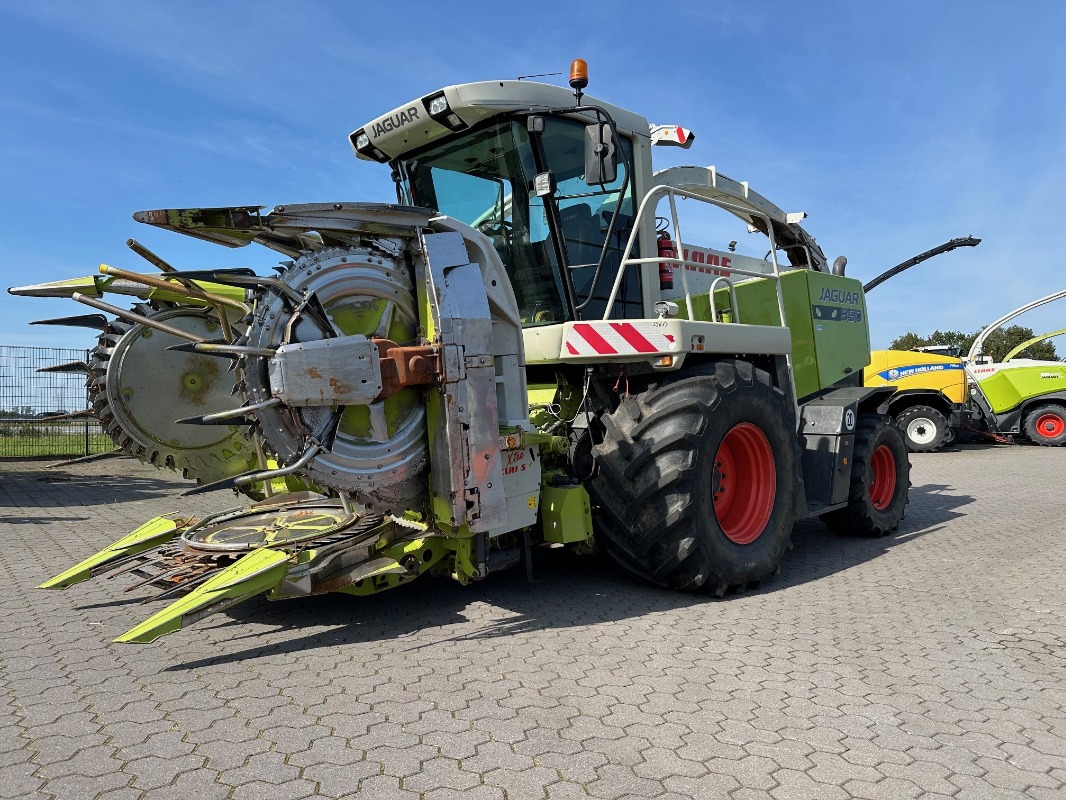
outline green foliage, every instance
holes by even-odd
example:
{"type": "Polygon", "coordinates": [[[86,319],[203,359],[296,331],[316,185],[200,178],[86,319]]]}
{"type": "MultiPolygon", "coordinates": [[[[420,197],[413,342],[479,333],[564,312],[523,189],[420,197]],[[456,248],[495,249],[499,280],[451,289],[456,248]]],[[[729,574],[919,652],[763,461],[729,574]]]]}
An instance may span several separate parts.
{"type": "Polygon", "coordinates": [[[908,332],[892,341],[889,346],[889,349],[898,350],[912,350],[918,347],[931,343],[928,339],[921,337],[917,334],[912,332],[908,332]]]}
{"type": "MultiPolygon", "coordinates": [[[[1011,326],[1006,328],[996,330],[986,340],[984,346],[985,351],[992,354],[997,361],[1017,346],[1032,338],[1034,334],[1031,328],[1019,326],[1011,326]]],[[[1044,360],[1059,360],[1054,344],[1050,341],[1046,340],[1033,344],[1014,357],[1044,360]]]]}
{"type": "Polygon", "coordinates": [[[0,419],[6,419],[27,418],[32,416],[34,412],[33,406],[16,406],[9,410],[0,409],[0,419]]]}
{"type": "MultiPolygon", "coordinates": [[[[895,339],[890,345],[890,349],[909,350],[920,346],[957,344],[965,356],[982,328],[970,334],[959,331],[934,331],[931,335],[923,337],[913,332],[909,332],[895,339]]],[[[992,355],[995,361],[1000,361],[1010,350],[1035,336],[1031,328],[1018,325],[1013,325],[996,330],[986,338],[984,345],[985,352],[992,355]]],[[[1044,360],[1059,360],[1053,342],[1045,340],[1034,344],[1014,357],[1044,360]]]]}
{"type": "Polygon", "coordinates": [[[90,434],[87,449],[84,433],[55,435],[44,434],[38,429],[27,434],[20,430],[11,431],[0,428],[0,459],[13,458],[29,458],[47,456],[80,456],[90,453],[107,452],[115,448],[109,436],[94,433],[90,434]]]}

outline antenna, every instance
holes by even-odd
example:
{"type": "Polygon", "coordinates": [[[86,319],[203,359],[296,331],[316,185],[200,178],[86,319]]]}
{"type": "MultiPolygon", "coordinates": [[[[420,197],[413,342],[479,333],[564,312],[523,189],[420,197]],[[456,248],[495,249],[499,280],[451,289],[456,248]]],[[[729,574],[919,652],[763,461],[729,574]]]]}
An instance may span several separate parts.
{"type": "Polygon", "coordinates": [[[522,80],[530,78],[543,77],[562,75],[562,72],[554,72],[552,73],[548,73],[532,74],[528,75],[518,76],[517,80],[522,80]]]}

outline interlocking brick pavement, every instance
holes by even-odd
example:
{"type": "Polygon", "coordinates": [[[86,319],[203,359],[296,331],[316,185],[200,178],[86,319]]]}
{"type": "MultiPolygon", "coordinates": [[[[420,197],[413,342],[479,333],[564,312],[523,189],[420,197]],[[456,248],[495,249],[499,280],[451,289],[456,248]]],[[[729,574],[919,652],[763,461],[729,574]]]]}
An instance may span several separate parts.
{"type": "Polygon", "coordinates": [[[714,601],[636,584],[602,562],[557,551],[536,552],[534,585],[518,569],[468,587],[429,578],[372,599],[337,596],[276,603],[255,600],[143,647],[109,641],[159,607],[122,592],[122,579],[92,581],[58,593],[32,587],[157,514],[186,508],[201,513],[234,505],[232,496],[176,497],[187,485],[151,468],[116,461],[48,470],[38,462],[0,462],[0,798],[110,799],[331,797],[526,800],[645,798],[1066,798],[1066,532],[1063,528],[1066,449],[967,446],[954,451],[915,455],[911,506],[900,532],[881,541],[834,537],[817,521],[799,524],[780,575],[758,592],[714,601]]]}

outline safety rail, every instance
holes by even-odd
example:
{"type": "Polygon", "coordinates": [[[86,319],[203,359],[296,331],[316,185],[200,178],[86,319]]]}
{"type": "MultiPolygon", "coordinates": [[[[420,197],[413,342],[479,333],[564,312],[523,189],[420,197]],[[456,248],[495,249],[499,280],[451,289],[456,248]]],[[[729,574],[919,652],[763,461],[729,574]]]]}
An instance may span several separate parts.
{"type": "MultiPolygon", "coordinates": [[[[659,256],[647,258],[630,258],[649,207],[654,215],[659,201],[663,195],[669,198],[674,241],[679,244],[683,241],[676,206],[676,197],[692,199],[745,215],[758,218],[764,221],[770,244],[770,259],[773,270],[770,274],[729,266],[731,273],[754,277],[766,278],[774,281],[781,324],[787,326],[784,302],[780,282],[780,270],[776,255],[776,243],[772,222],[768,216],[749,207],[703,196],[696,193],[665,185],[659,185],[649,190],[640,203],[636,216],[636,224],[632,227],[602,319],[609,320],[623,280],[625,270],[631,266],[652,263],[667,263],[681,266],[681,278],[689,320],[695,321],[691,293],[689,289],[685,266],[688,262],[684,258],[659,256]]],[[[712,295],[711,308],[714,316],[714,304],[712,295]]],[[[734,293],[734,318],[736,315],[736,306],[734,293]]]]}
{"type": "Polygon", "coordinates": [[[731,299],[731,309],[732,322],[739,323],[740,321],[739,306],[734,285],[726,276],[718,276],[712,280],[708,293],[708,299],[713,322],[719,322],[717,309],[714,299],[714,293],[718,284],[723,283],[727,286],[731,299]]]}
{"type": "MultiPolygon", "coordinates": [[[[669,263],[681,266],[680,272],[689,321],[695,321],[692,298],[687,279],[685,266],[688,262],[684,258],[676,257],[631,258],[631,252],[636,242],[649,207],[652,213],[656,212],[659,199],[664,195],[669,198],[674,240],[679,245],[683,241],[676,206],[676,197],[689,198],[763,220],[770,245],[769,255],[773,271],[769,274],[729,266],[732,273],[773,280],[775,288],[781,327],[788,327],[776,251],[776,241],[772,222],[768,216],[751,208],[721,200],[705,197],[698,194],[666,185],[659,185],[647,192],[639,205],[633,226],[628,239],[603,316],[605,322],[609,319],[623,280],[625,270],[630,266],[651,263],[669,263]]],[[[799,426],[799,405],[794,382],[790,381],[789,394],[794,414],[794,424],[797,430],[799,426]]],[[[713,295],[716,280],[712,282],[709,294],[712,322],[718,322],[713,295]]],[[[733,307],[734,323],[739,322],[735,290],[730,280],[729,285],[733,307]]],[[[793,374],[792,357],[790,353],[786,357],[789,375],[793,374]]]]}

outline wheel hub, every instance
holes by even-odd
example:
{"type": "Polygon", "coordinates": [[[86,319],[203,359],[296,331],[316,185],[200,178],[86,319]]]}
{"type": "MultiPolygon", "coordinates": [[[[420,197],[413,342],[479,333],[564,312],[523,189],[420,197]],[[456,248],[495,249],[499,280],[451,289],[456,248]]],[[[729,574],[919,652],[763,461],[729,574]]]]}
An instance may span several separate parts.
{"type": "Polygon", "coordinates": [[[1036,429],[1042,434],[1049,439],[1057,437],[1066,432],[1066,421],[1061,417],[1055,414],[1043,414],[1036,420],[1036,429]]]}
{"type": "Polygon", "coordinates": [[[918,444],[925,445],[930,443],[935,439],[937,431],[936,426],[931,420],[923,417],[919,417],[910,421],[907,426],[906,431],[908,438],[918,444]]]}
{"type": "Polygon", "coordinates": [[[875,449],[871,459],[871,479],[869,487],[871,502],[878,511],[884,511],[891,503],[896,489],[896,462],[894,454],[888,446],[882,444],[875,449]]]}
{"type": "Polygon", "coordinates": [[[761,429],[750,423],[740,423],[732,428],[722,441],[715,457],[711,488],[714,512],[725,536],[737,544],[748,544],[756,540],[765,529],[772,513],[776,490],[776,463],[769,442],[761,429]]]}

